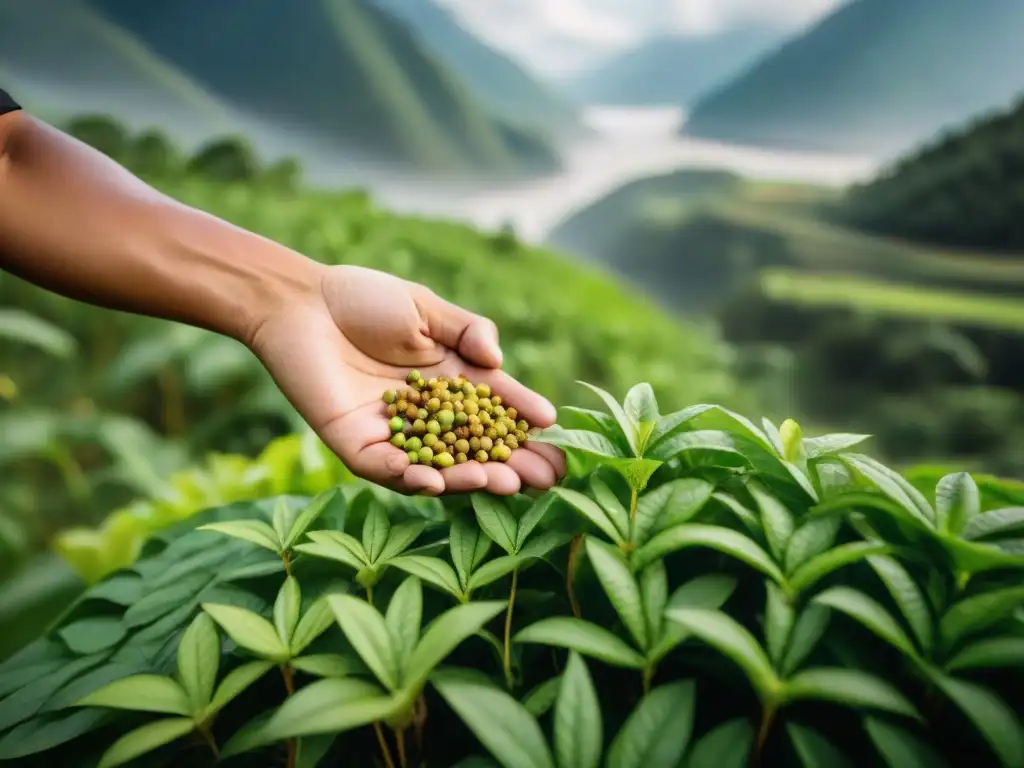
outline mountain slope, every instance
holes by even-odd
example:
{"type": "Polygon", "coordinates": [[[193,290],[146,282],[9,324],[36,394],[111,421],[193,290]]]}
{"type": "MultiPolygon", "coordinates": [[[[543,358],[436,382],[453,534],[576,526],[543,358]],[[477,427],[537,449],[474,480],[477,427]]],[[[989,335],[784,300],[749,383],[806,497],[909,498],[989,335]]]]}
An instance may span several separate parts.
{"type": "Polygon", "coordinates": [[[653,38],[583,74],[568,86],[569,92],[584,103],[632,106],[663,105],[688,106],[710,89],[718,86],[739,74],[747,66],[781,40],[782,32],[750,25],[707,37],[666,35],[653,38]]]}
{"type": "Polygon", "coordinates": [[[25,106],[42,110],[53,117],[82,113],[113,113],[134,129],[159,124],[183,142],[197,142],[237,125],[237,119],[218,99],[189,80],[182,72],[153,54],[131,36],[77,0],[48,0],[46,10],[23,0],[0,0],[0,65],[4,84],[25,106]]]}
{"type": "Polygon", "coordinates": [[[1008,102],[1024,85],[1020,41],[1024,33],[1024,3],[1014,0],[854,0],[763,59],[735,80],[697,102],[683,131],[688,135],[769,146],[879,154],[893,153],[973,114],[1008,102]]]}
{"type": "Polygon", "coordinates": [[[462,78],[478,98],[494,115],[511,124],[550,134],[559,134],[576,127],[575,110],[508,57],[492,48],[462,26],[451,13],[431,0],[374,0],[376,5],[407,24],[428,49],[462,78]]]}
{"type": "Polygon", "coordinates": [[[457,77],[430,55],[407,27],[366,0],[310,0],[300,3],[283,0],[159,0],[142,4],[132,0],[89,0],[109,18],[131,31],[152,49],[231,104],[280,125],[335,140],[367,157],[433,171],[516,172],[522,165],[519,151],[512,147],[503,127],[488,116],[457,77]]]}

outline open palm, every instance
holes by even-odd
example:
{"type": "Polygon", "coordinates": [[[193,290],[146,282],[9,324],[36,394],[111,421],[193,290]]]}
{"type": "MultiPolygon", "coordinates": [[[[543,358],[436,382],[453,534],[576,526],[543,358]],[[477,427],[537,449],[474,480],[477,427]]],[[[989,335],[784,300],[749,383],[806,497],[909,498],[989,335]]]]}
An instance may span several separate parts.
{"type": "Polygon", "coordinates": [[[439,494],[483,489],[506,496],[526,487],[549,489],[565,471],[564,456],[556,447],[529,441],[506,462],[466,463],[441,470],[410,462],[404,451],[391,445],[382,392],[403,387],[409,369],[418,368],[425,377],[466,375],[470,381],[487,384],[533,426],[546,428],[556,420],[554,406],[500,370],[501,356],[494,323],[442,300],[426,287],[378,271],[347,266],[325,268],[319,291],[303,302],[281,309],[261,324],[250,345],[283,392],[329,448],[357,475],[404,493],[439,494]]]}

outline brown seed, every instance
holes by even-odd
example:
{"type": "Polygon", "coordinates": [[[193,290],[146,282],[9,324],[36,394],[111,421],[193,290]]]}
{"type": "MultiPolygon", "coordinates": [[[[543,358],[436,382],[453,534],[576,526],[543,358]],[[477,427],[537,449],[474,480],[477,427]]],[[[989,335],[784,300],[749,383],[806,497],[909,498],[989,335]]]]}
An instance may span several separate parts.
{"type": "Polygon", "coordinates": [[[406,399],[410,404],[419,405],[421,401],[421,397],[420,393],[414,390],[410,390],[406,395],[406,399]]]}
{"type": "Polygon", "coordinates": [[[455,427],[454,431],[456,435],[459,439],[468,439],[471,434],[469,428],[465,426],[455,427]]]}
{"type": "Polygon", "coordinates": [[[400,412],[404,411],[408,406],[408,401],[403,397],[396,402],[397,407],[400,412]]]}
{"type": "Polygon", "coordinates": [[[475,455],[475,461],[482,463],[486,463],[489,459],[487,452],[483,450],[478,450],[475,455]]]}
{"type": "Polygon", "coordinates": [[[390,419],[398,415],[398,408],[396,404],[390,404],[387,408],[387,414],[390,419]]]}
{"type": "Polygon", "coordinates": [[[461,453],[468,453],[470,450],[470,445],[468,440],[464,439],[459,439],[455,441],[454,446],[456,452],[461,453]]]}
{"type": "Polygon", "coordinates": [[[501,396],[494,394],[492,394],[490,400],[491,398],[492,405],[496,406],[500,406],[503,402],[501,396]]]}
{"type": "Polygon", "coordinates": [[[506,409],[506,416],[513,421],[517,420],[518,414],[517,410],[513,407],[510,407],[506,409]]]}
{"type": "Polygon", "coordinates": [[[451,446],[455,445],[458,439],[454,432],[449,431],[442,434],[442,439],[445,444],[451,446]]]}
{"type": "Polygon", "coordinates": [[[480,446],[482,450],[486,451],[490,451],[493,446],[493,440],[486,436],[480,438],[480,446]]]}
{"type": "Polygon", "coordinates": [[[485,429],[483,425],[479,423],[469,425],[469,430],[472,436],[481,437],[484,433],[485,429]]]}
{"type": "Polygon", "coordinates": [[[470,438],[468,442],[470,447],[470,450],[475,453],[477,451],[481,448],[480,442],[480,438],[475,436],[470,438]]]}
{"type": "Polygon", "coordinates": [[[419,410],[417,406],[412,404],[409,404],[406,409],[405,414],[407,418],[414,421],[418,416],[418,412],[419,410]]]}

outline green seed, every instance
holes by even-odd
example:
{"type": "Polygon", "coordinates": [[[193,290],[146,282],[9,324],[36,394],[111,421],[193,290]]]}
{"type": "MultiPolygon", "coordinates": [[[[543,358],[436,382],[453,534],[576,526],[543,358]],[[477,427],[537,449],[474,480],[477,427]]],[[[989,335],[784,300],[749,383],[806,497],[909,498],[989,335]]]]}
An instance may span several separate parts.
{"type": "Polygon", "coordinates": [[[389,420],[389,427],[392,432],[395,433],[401,432],[403,428],[404,422],[402,418],[397,415],[389,420]]]}
{"type": "Polygon", "coordinates": [[[528,437],[525,431],[518,429],[514,431],[514,436],[520,444],[527,441],[528,437]]]}
{"type": "Polygon", "coordinates": [[[439,422],[435,419],[431,419],[426,425],[427,432],[436,435],[440,434],[442,432],[442,428],[439,422]]]}
{"type": "Polygon", "coordinates": [[[442,442],[450,446],[454,445],[458,439],[454,432],[448,431],[450,432],[445,432],[442,436],[442,442]]]}
{"type": "Polygon", "coordinates": [[[494,429],[497,437],[505,437],[509,432],[508,428],[503,422],[499,422],[491,429],[494,429]]]}
{"type": "Polygon", "coordinates": [[[519,446],[517,438],[514,435],[510,434],[504,438],[504,444],[513,450],[517,449],[519,446]]]}
{"type": "Polygon", "coordinates": [[[468,421],[468,415],[463,411],[457,411],[455,414],[454,421],[455,425],[460,426],[466,425],[468,421]]]}
{"type": "Polygon", "coordinates": [[[393,435],[390,441],[392,445],[400,448],[404,447],[406,443],[406,439],[405,435],[401,433],[398,433],[393,435]]]}
{"type": "Polygon", "coordinates": [[[478,384],[475,390],[478,397],[482,398],[486,398],[490,397],[491,391],[489,386],[485,384],[478,384]]]}
{"type": "Polygon", "coordinates": [[[419,408],[417,412],[417,418],[426,421],[429,417],[429,412],[424,408],[419,408]]]}
{"type": "Polygon", "coordinates": [[[506,416],[514,422],[518,417],[518,411],[514,408],[510,407],[506,409],[506,416]]]}
{"type": "Polygon", "coordinates": [[[460,452],[455,455],[455,460],[456,464],[460,464],[468,462],[468,458],[466,453],[460,452]]]}
{"type": "Polygon", "coordinates": [[[491,460],[497,461],[501,461],[504,454],[503,453],[505,446],[494,445],[489,452],[489,456],[491,460]]]}
{"type": "Polygon", "coordinates": [[[418,370],[412,369],[407,376],[406,381],[411,384],[418,382],[422,378],[418,370]]]}
{"type": "Polygon", "coordinates": [[[414,436],[406,440],[405,446],[407,450],[412,451],[418,451],[422,446],[422,442],[420,438],[414,436]]]}
{"type": "Polygon", "coordinates": [[[387,390],[383,395],[383,401],[388,404],[394,404],[398,398],[398,394],[396,390],[387,390]]]}
{"type": "Polygon", "coordinates": [[[433,461],[434,465],[443,468],[452,467],[455,463],[455,458],[449,453],[442,453],[434,456],[433,461]]]}
{"type": "Polygon", "coordinates": [[[480,446],[483,451],[490,451],[493,446],[493,440],[486,436],[480,438],[480,446]]]}
{"type": "Polygon", "coordinates": [[[458,439],[454,444],[455,449],[457,453],[468,454],[470,450],[470,442],[464,439],[458,439]]]}
{"type": "Polygon", "coordinates": [[[433,455],[433,451],[428,447],[424,446],[419,451],[419,455],[420,463],[429,464],[432,460],[433,455]]]}
{"type": "Polygon", "coordinates": [[[530,428],[529,424],[525,420],[521,420],[517,422],[516,428],[524,432],[528,432],[530,428]]]}
{"type": "Polygon", "coordinates": [[[470,450],[475,453],[477,451],[481,449],[480,438],[476,436],[470,438],[468,442],[470,447],[470,450]]]}
{"type": "Polygon", "coordinates": [[[451,427],[455,421],[455,414],[451,411],[442,410],[437,415],[437,421],[443,428],[447,429],[451,427]]]}
{"type": "Polygon", "coordinates": [[[426,409],[432,413],[437,412],[440,408],[441,404],[440,400],[436,397],[431,397],[426,404],[426,409]]]}
{"type": "Polygon", "coordinates": [[[411,464],[415,464],[419,463],[419,455],[418,450],[410,450],[406,452],[411,464]]]}
{"type": "Polygon", "coordinates": [[[437,434],[430,432],[423,436],[422,440],[422,444],[427,447],[431,448],[438,443],[439,439],[437,434]]]}
{"type": "Polygon", "coordinates": [[[482,463],[486,463],[489,459],[487,452],[481,449],[482,450],[477,451],[474,458],[477,462],[482,463]]]}

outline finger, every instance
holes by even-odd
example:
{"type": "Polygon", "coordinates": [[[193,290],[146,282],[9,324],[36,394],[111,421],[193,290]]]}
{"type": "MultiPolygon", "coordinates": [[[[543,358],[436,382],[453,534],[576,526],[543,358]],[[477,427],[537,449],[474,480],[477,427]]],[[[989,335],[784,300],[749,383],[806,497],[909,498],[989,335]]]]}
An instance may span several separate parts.
{"type": "Polygon", "coordinates": [[[522,447],[541,456],[551,465],[559,479],[565,476],[567,469],[565,453],[556,446],[545,443],[535,442],[528,440],[522,447]]]}
{"type": "Polygon", "coordinates": [[[447,301],[428,289],[418,286],[422,289],[415,292],[415,301],[426,324],[429,338],[456,351],[470,363],[486,368],[495,369],[501,366],[503,358],[498,339],[497,328],[492,321],[447,301]]]}
{"type": "Polygon", "coordinates": [[[441,474],[444,481],[446,493],[465,493],[483,489],[488,486],[488,476],[481,464],[474,462],[466,462],[466,463],[441,470],[441,474]]]}
{"type": "Polygon", "coordinates": [[[520,476],[523,485],[533,488],[545,490],[550,488],[556,484],[558,478],[555,469],[549,461],[538,453],[524,450],[515,450],[506,464],[520,476]]]}
{"type": "Polygon", "coordinates": [[[445,492],[446,484],[442,475],[437,469],[423,465],[416,465],[410,464],[404,473],[402,478],[405,492],[411,495],[420,494],[431,496],[438,496],[445,492]]]}
{"type": "Polygon", "coordinates": [[[487,476],[487,483],[486,490],[495,495],[513,495],[519,492],[521,485],[520,477],[514,469],[500,462],[489,462],[480,465],[487,476]]]}

